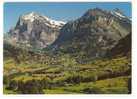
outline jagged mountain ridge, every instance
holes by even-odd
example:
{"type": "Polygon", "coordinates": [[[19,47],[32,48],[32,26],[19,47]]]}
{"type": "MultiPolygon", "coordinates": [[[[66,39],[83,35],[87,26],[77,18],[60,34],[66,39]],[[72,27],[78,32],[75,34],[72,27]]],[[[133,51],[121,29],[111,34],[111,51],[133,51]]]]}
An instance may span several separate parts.
{"type": "Polygon", "coordinates": [[[78,19],[74,21],[69,22],[62,27],[61,32],[57,39],[53,44],[53,48],[54,47],[59,50],[61,49],[68,53],[78,53],[78,54],[82,52],[83,54],[94,58],[98,57],[102,57],[106,56],[107,52],[116,46],[117,42],[118,44],[120,40],[124,38],[129,34],[131,33],[131,23],[130,19],[122,14],[115,10],[111,11],[108,11],[97,8],[93,9],[91,9],[86,12],[83,16],[78,19]]]}
{"type": "Polygon", "coordinates": [[[11,29],[8,34],[9,34],[10,39],[9,37],[10,42],[12,42],[12,44],[17,45],[18,43],[19,47],[22,43],[24,47],[41,48],[43,48],[47,46],[52,43],[56,39],[59,34],[60,28],[66,23],[61,21],[56,21],[51,19],[47,17],[34,12],[32,12],[21,16],[20,16],[18,21],[15,27],[16,28],[11,29]]]}
{"type": "Polygon", "coordinates": [[[127,17],[118,9],[110,11],[103,10],[98,8],[93,8],[95,9],[89,9],[84,15],[77,19],[73,21],[71,21],[65,24],[65,22],[52,20],[47,17],[34,12],[30,13],[20,16],[20,17],[15,28],[10,30],[9,32],[10,36],[10,41],[13,44],[25,47],[38,48],[46,48],[46,47],[51,45],[53,49],[61,50],[63,49],[67,53],[83,53],[83,55],[87,55],[93,57],[93,58],[100,57],[104,57],[107,53],[107,52],[112,50],[112,48],[114,49],[117,44],[118,44],[120,40],[124,38],[131,33],[131,22],[129,18],[127,17]]]}

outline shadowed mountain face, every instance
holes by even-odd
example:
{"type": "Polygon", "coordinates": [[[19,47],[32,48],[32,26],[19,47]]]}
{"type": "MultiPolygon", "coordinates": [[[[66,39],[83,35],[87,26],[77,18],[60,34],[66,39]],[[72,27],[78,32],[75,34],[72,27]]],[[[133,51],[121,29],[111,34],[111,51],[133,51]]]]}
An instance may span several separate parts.
{"type": "Polygon", "coordinates": [[[119,10],[107,11],[100,9],[96,8],[94,9],[88,10],[83,16],[78,19],[74,21],[69,22],[62,27],[61,32],[57,39],[56,40],[53,44],[53,46],[55,46],[59,48],[60,49],[65,50],[65,52],[72,53],[78,53],[82,52],[84,54],[95,58],[96,57],[104,57],[108,51],[115,47],[116,44],[119,43],[120,40],[124,38],[131,33],[131,23],[129,19],[121,13],[119,13],[119,10]]]}
{"type": "Polygon", "coordinates": [[[40,15],[34,12],[32,12],[21,16],[20,17],[15,27],[16,28],[11,29],[8,34],[9,34],[10,38],[10,42],[13,44],[18,45],[16,44],[20,45],[23,44],[23,47],[41,48],[43,48],[52,43],[56,39],[59,34],[60,27],[61,28],[65,23],[60,21],[56,21],[48,18],[48,17],[40,15]]]}
{"type": "Polygon", "coordinates": [[[110,56],[114,56],[112,57],[117,56],[131,56],[131,33],[129,34],[124,38],[120,40],[119,41],[117,45],[108,52],[109,57],[110,56]]]}

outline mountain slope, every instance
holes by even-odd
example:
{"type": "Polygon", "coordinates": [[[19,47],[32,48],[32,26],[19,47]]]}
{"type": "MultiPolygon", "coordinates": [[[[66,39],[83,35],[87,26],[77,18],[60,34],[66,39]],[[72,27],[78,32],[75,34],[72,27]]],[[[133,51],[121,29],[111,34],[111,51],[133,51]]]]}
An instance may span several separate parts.
{"type": "Polygon", "coordinates": [[[129,34],[124,38],[120,40],[116,46],[109,51],[108,51],[107,55],[112,56],[131,56],[131,33],[129,34]]]}
{"type": "Polygon", "coordinates": [[[18,45],[16,44],[20,45],[23,44],[23,46],[28,47],[41,48],[45,47],[50,44],[56,39],[59,34],[60,29],[65,23],[61,21],[57,21],[50,19],[47,17],[34,12],[32,12],[21,16],[20,16],[18,21],[15,27],[16,28],[11,29],[8,34],[9,34],[10,39],[9,37],[9,39],[11,43],[15,45],[15,44],[18,45]]]}
{"type": "Polygon", "coordinates": [[[86,12],[83,16],[78,19],[74,21],[69,22],[62,27],[61,32],[59,36],[55,42],[53,44],[54,47],[56,47],[56,49],[62,49],[64,52],[69,53],[83,53],[83,55],[89,56],[95,58],[99,57],[103,57],[106,55],[107,51],[112,49],[119,41],[120,40],[127,36],[130,32],[131,34],[131,21],[125,16],[121,14],[120,14],[114,10],[115,11],[107,11],[97,8],[93,9],[91,9],[86,12]]]}

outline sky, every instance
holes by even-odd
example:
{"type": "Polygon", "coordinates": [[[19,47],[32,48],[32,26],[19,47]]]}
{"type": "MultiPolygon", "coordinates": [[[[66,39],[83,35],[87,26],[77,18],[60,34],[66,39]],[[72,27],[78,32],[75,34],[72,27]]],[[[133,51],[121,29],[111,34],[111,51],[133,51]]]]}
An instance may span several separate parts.
{"type": "Polygon", "coordinates": [[[46,16],[55,20],[63,21],[68,22],[66,21],[74,20],[81,16],[89,9],[96,8],[96,7],[107,10],[112,10],[116,8],[119,8],[123,13],[129,17],[131,17],[131,3],[129,2],[97,2],[99,3],[95,2],[72,2],[74,3],[70,2],[46,2],[36,3],[20,2],[22,3],[16,2],[8,2],[4,4],[4,33],[8,32],[10,28],[13,28],[16,24],[20,15],[21,15],[32,12],[32,11],[46,16]]]}

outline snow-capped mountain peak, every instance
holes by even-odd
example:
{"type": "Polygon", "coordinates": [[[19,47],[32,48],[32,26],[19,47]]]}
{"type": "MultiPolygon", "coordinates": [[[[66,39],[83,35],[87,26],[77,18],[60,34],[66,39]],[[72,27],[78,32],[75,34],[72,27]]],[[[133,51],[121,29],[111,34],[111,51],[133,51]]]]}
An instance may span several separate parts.
{"type": "Polygon", "coordinates": [[[22,19],[25,20],[32,22],[36,19],[41,21],[45,23],[47,25],[53,27],[59,27],[64,25],[66,23],[62,21],[59,21],[53,20],[47,17],[48,16],[41,15],[35,12],[31,12],[31,13],[26,14],[22,16],[22,19]]]}
{"type": "Polygon", "coordinates": [[[60,21],[56,21],[49,18],[48,17],[35,12],[31,12],[31,13],[24,14],[20,16],[15,27],[14,29],[13,27],[13,29],[9,31],[10,35],[11,35],[12,41],[9,41],[13,44],[24,44],[22,45],[28,48],[32,47],[37,48],[39,49],[44,48],[53,43],[56,39],[60,33],[60,29],[64,26],[65,22],[60,21]]]}
{"type": "Polygon", "coordinates": [[[23,15],[22,17],[24,20],[28,20],[32,22],[37,18],[40,16],[34,12],[31,12],[31,13],[23,15]]]}
{"type": "Polygon", "coordinates": [[[125,18],[125,16],[118,12],[114,12],[117,16],[125,18]]]}
{"type": "Polygon", "coordinates": [[[127,18],[119,9],[115,9],[111,11],[111,15],[112,14],[117,17],[121,19],[123,18],[127,18]]]}

